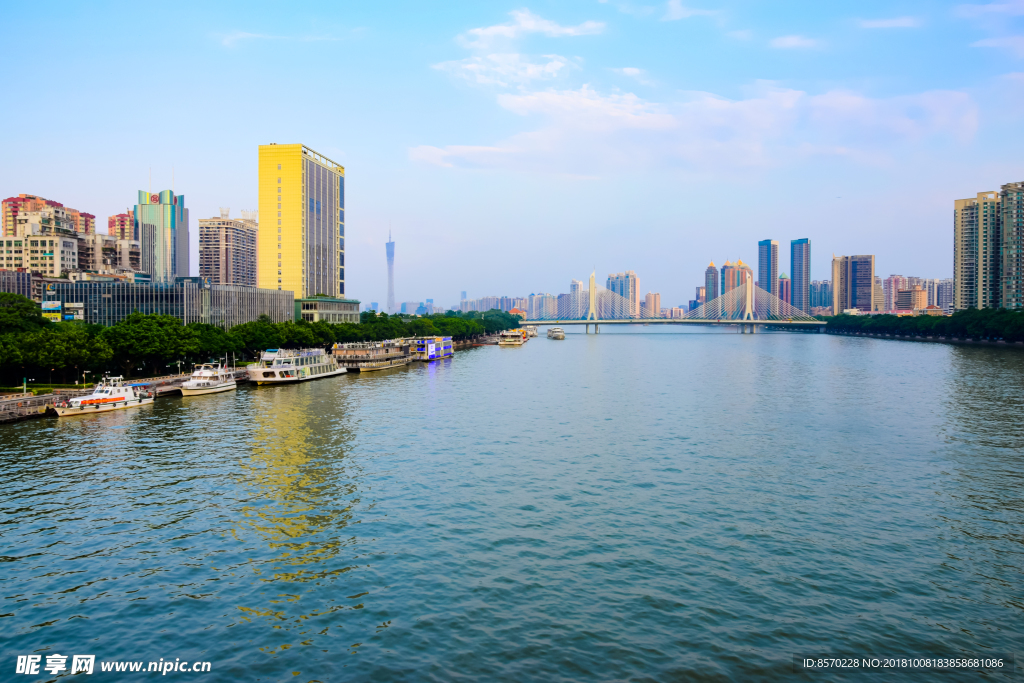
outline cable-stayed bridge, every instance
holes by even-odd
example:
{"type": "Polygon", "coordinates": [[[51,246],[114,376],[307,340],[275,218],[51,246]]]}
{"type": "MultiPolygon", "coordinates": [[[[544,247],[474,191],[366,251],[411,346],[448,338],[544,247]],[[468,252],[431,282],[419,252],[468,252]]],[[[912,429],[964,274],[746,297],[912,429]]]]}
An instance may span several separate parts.
{"type": "Polygon", "coordinates": [[[549,299],[528,312],[528,318],[521,324],[544,325],[586,325],[588,334],[590,325],[594,325],[597,333],[601,324],[678,324],[701,325],[735,325],[741,333],[754,333],[759,326],[813,330],[820,330],[826,324],[753,284],[752,273],[746,272],[741,284],[718,297],[678,317],[643,317],[633,301],[596,284],[594,274],[590,274],[589,289],[583,289],[549,299]]]}

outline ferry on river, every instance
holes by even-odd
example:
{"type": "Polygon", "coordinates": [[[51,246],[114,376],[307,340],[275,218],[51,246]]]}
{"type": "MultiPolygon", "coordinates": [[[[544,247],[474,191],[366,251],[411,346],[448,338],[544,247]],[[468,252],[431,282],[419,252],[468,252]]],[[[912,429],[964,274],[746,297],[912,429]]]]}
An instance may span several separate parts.
{"type": "Polygon", "coordinates": [[[233,371],[225,365],[209,363],[196,365],[190,379],[181,385],[181,392],[183,396],[189,396],[223,392],[236,389],[237,386],[233,371]]]}
{"type": "Polygon", "coordinates": [[[134,408],[152,404],[154,400],[153,394],[145,389],[146,384],[126,384],[121,376],[115,377],[106,377],[96,386],[91,394],[72,398],[56,403],[52,408],[58,417],[76,416],[129,408],[134,408]]]}
{"type": "Polygon", "coordinates": [[[258,384],[266,384],[298,382],[343,374],[347,369],[339,366],[335,359],[321,348],[313,349],[269,349],[261,354],[260,361],[247,367],[250,380],[258,384]]]}
{"type": "Polygon", "coordinates": [[[527,333],[525,330],[517,328],[518,329],[506,330],[500,332],[498,343],[500,346],[520,346],[526,343],[528,338],[527,333]]]}
{"type": "Polygon", "coordinates": [[[552,327],[547,330],[547,338],[557,340],[565,340],[565,333],[563,329],[559,327],[552,327]]]}

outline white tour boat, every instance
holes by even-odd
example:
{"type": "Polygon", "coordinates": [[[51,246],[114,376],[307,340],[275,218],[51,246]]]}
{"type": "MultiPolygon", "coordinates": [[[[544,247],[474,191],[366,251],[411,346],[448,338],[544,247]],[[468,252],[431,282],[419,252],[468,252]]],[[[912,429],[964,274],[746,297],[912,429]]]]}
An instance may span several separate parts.
{"type": "Polygon", "coordinates": [[[500,332],[498,342],[499,346],[520,346],[526,343],[528,338],[525,330],[516,328],[518,329],[506,330],[500,332]]]}
{"type": "Polygon", "coordinates": [[[189,396],[223,392],[236,389],[237,385],[232,370],[225,365],[215,363],[196,365],[190,379],[181,385],[181,392],[183,396],[189,396]]]}
{"type": "Polygon", "coordinates": [[[142,406],[152,404],[154,400],[153,394],[145,390],[145,384],[125,384],[123,377],[105,377],[95,388],[91,394],[72,398],[56,403],[53,408],[59,417],[83,415],[142,406]]]}
{"type": "Polygon", "coordinates": [[[328,354],[321,348],[313,349],[269,349],[261,354],[260,361],[247,367],[250,380],[259,384],[299,382],[346,373],[346,368],[340,366],[332,355],[328,354]]]}
{"type": "Polygon", "coordinates": [[[547,330],[547,338],[551,339],[560,340],[565,340],[565,333],[563,329],[559,327],[552,327],[547,330]]]}
{"type": "Polygon", "coordinates": [[[523,327],[523,328],[526,333],[528,337],[537,337],[538,335],[537,327],[533,325],[527,325],[523,327]]]}

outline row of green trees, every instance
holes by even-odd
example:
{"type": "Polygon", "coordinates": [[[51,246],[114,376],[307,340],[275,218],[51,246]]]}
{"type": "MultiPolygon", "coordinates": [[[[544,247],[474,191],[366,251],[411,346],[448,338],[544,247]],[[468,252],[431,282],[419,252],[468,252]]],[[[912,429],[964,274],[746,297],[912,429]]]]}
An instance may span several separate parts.
{"type": "Polygon", "coordinates": [[[370,312],[363,313],[359,323],[295,322],[275,323],[266,317],[225,330],[213,325],[198,323],[183,324],[175,317],[134,313],[111,327],[74,322],[49,322],[41,316],[39,305],[20,295],[0,293],[0,387],[20,384],[23,377],[31,377],[40,381],[78,381],[87,371],[93,375],[112,370],[127,377],[140,373],[155,375],[177,367],[189,368],[192,363],[233,355],[240,360],[255,358],[260,351],[270,348],[330,347],[337,342],[378,341],[402,337],[445,336],[462,339],[516,327],[520,318],[501,311],[458,313],[450,311],[445,314],[409,319],[370,312]]]}
{"type": "Polygon", "coordinates": [[[825,331],[837,333],[861,333],[956,337],[980,340],[1004,340],[1008,342],[1024,341],[1024,312],[1001,309],[971,309],[948,316],[908,316],[900,317],[892,315],[864,316],[839,315],[828,319],[825,331]]]}

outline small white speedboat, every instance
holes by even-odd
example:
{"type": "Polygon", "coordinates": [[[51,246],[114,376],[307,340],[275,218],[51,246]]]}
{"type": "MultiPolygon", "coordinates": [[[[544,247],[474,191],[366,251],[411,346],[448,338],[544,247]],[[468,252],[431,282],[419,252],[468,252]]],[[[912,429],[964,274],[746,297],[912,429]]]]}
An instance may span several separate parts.
{"type": "Polygon", "coordinates": [[[565,333],[563,329],[559,327],[552,327],[547,330],[547,338],[551,339],[560,340],[565,340],[565,333]]]}

